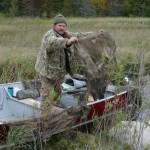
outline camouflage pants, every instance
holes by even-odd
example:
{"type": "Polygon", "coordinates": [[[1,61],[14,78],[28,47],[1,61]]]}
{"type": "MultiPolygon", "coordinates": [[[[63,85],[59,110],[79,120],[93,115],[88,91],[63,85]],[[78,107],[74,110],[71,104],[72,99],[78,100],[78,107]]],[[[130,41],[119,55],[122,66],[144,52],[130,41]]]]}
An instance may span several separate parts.
{"type": "Polygon", "coordinates": [[[47,78],[42,76],[40,77],[41,79],[41,94],[43,98],[41,109],[42,113],[48,110],[49,109],[51,109],[53,105],[57,106],[59,104],[60,100],[61,92],[61,88],[62,80],[56,81],[50,80],[47,78]]]}

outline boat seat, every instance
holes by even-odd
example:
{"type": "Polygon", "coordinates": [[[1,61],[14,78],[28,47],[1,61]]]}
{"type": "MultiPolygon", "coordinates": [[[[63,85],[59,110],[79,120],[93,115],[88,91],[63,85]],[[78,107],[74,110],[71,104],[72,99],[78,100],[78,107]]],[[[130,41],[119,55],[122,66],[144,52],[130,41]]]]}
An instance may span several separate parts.
{"type": "Polygon", "coordinates": [[[14,99],[14,100],[27,105],[37,108],[40,108],[41,104],[42,103],[38,100],[30,98],[25,98],[27,99],[18,100],[17,98],[11,98],[14,99]]]}
{"type": "MultiPolygon", "coordinates": [[[[40,108],[41,102],[33,99],[32,98],[29,98],[21,100],[22,103],[35,107],[40,108]]],[[[19,99],[19,101],[20,101],[20,100],[19,99]]]]}

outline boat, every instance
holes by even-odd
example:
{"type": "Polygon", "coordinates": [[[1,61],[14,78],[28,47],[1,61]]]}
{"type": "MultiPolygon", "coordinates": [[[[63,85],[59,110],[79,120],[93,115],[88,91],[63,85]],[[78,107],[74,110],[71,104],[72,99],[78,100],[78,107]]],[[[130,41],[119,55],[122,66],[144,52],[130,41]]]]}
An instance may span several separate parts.
{"type": "MultiPolygon", "coordinates": [[[[93,121],[95,117],[98,117],[118,111],[127,107],[128,104],[127,99],[127,94],[128,94],[127,90],[122,91],[118,93],[112,94],[108,93],[107,93],[103,99],[99,99],[95,101],[91,96],[88,101],[84,105],[80,105],[80,100],[74,97],[72,93],[74,92],[76,93],[86,91],[86,86],[82,80],[81,88],[76,88],[66,83],[62,84],[63,88],[60,106],[55,106],[52,108],[52,112],[49,117],[43,119],[42,117],[40,108],[42,100],[41,95],[35,98],[31,97],[20,99],[16,98],[16,92],[12,91],[15,93],[15,97],[11,90],[14,89],[20,89],[17,91],[26,90],[23,82],[19,82],[0,84],[0,147],[4,147],[8,139],[8,135],[10,131],[12,126],[15,127],[26,125],[32,125],[29,127],[34,128],[34,132],[40,128],[41,132],[41,137],[45,138],[54,134],[73,128],[86,124],[93,121]],[[80,111],[84,109],[86,112],[83,120],[83,112],[80,111]],[[43,129],[45,125],[43,122],[47,122],[47,126],[43,129]],[[42,126],[42,130],[39,126],[39,120],[40,122],[40,126],[42,126]],[[37,123],[35,126],[35,121],[37,123]],[[72,114],[72,110],[74,110],[72,114]]],[[[29,140],[33,140],[33,135],[25,139],[29,140]]],[[[107,86],[112,89],[112,85],[107,86]]]]}

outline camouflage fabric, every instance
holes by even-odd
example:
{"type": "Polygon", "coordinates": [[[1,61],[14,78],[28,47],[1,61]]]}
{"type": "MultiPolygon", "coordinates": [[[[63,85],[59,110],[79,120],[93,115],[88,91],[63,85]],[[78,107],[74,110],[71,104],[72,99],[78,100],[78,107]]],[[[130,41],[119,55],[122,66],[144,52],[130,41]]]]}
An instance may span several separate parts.
{"type": "Polygon", "coordinates": [[[46,104],[53,105],[57,106],[59,104],[60,100],[61,90],[61,86],[60,86],[62,83],[62,81],[56,81],[58,82],[53,81],[49,81],[49,79],[45,77],[42,77],[41,75],[41,85],[42,85],[41,89],[42,87],[41,91],[41,95],[43,98],[41,109],[43,110],[47,110],[46,109],[45,107],[47,106],[43,106],[46,104]],[[54,89],[54,94],[53,92],[54,89]]]}
{"type": "MultiPolygon", "coordinates": [[[[66,43],[69,38],[73,36],[81,37],[82,36],[87,36],[85,35],[90,34],[93,32],[83,33],[76,33],[66,32],[64,36],[59,35],[54,29],[52,29],[45,33],[45,34],[42,40],[41,46],[38,54],[36,63],[35,68],[38,73],[43,76],[51,80],[55,81],[61,78],[64,78],[64,76],[66,73],[66,62],[64,49],[69,47],[67,47],[66,48],[66,43]]],[[[69,51],[73,52],[73,46],[72,46],[69,49],[71,50],[69,51]]],[[[72,53],[71,53],[70,52],[69,56],[70,58],[72,53]]]]}
{"type": "Polygon", "coordinates": [[[65,73],[65,59],[64,48],[66,48],[66,44],[67,40],[68,39],[64,38],[57,33],[52,29],[51,30],[47,32],[44,36],[42,40],[41,46],[39,51],[36,63],[35,68],[40,74],[41,75],[47,77],[47,78],[55,80],[59,77],[64,75],[65,73]]]}

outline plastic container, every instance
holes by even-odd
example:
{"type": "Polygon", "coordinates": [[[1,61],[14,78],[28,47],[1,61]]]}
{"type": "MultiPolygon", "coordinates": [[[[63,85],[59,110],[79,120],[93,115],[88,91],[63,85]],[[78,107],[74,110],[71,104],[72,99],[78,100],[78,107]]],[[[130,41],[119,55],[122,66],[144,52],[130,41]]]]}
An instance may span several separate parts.
{"type": "Polygon", "coordinates": [[[110,92],[115,93],[116,91],[116,86],[112,84],[108,84],[110,85],[107,85],[106,90],[106,92],[110,92]]]}
{"type": "Polygon", "coordinates": [[[16,97],[18,91],[22,90],[21,89],[17,87],[14,87],[13,91],[14,90],[13,92],[13,96],[16,97]]]}
{"type": "Polygon", "coordinates": [[[105,91],[104,95],[104,99],[105,98],[115,95],[116,91],[116,86],[112,84],[108,84],[105,91]]]}
{"type": "Polygon", "coordinates": [[[14,93],[13,87],[8,87],[8,92],[10,96],[13,96],[13,91],[14,93]]]}

